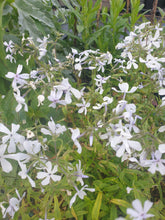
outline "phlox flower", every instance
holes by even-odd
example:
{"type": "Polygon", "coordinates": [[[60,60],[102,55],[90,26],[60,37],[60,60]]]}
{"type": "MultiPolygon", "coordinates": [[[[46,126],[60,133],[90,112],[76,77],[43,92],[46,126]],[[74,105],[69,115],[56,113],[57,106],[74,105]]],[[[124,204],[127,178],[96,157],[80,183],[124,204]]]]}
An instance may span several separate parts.
{"type": "Polygon", "coordinates": [[[165,88],[161,88],[159,91],[159,95],[162,95],[160,96],[165,95],[165,88]]]}
{"type": "Polygon", "coordinates": [[[26,164],[19,162],[19,165],[21,169],[22,170],[18,172],[18,175],[21,176],[22,179],[26,179],[26,177],[29,181],[32,187],[35,187],[37,185],[35,183],[28,174],[27,174],[29,170],[27,169],[26,164]]]}
{"type": "Polygon", "coordinates": [[[152,153],[152,158],[151,160],[143,159],[143,163],[139,164],[144,167],[149,167],[148,171],[152,173],[153,174],[155,174],[156,170],[157,171],[161,173],[161,175],[165,175],[165,159],[161,159],[162,155],[162,153],[158,150],[156,150],[156,151],[152,153]]]}
{"type": "Polygon", "coordinates": [[[49,39],[49,35],[46,37],[45,35],[43,39],[37,38],[37,42],[41,43],[39,44],[39,48],[46,48],[47,46],[47,42],[48,44],[47,40],[49,39]]]}
{"type": "Polygon", "coordinates": [[[95,91],[99,92],[101,94],[103,94],[103,90],[104,92],[103,88],[103,84],[107,83],[106,82],[110,77],[111,76],[105,77],[103,77],[99,74],[97,74],[95,79],[96,83],[95,83],[97,87],[98,87],[95,91]],[[99,91],[100,89],[100,92],[99,91]]]}
{"type": "Polygon", "coordinates": [[[75,70],[82,71],[82,67],[80,63],[76,63],[75,66],[75,70]]]}
{"type": "Polygon", "coordinates": [[[133,209],[131,208],[127,208],[127,214],[129,214],[132,219],[135,220],[144,220],[142,219],[146,220],[145,219],[155,216],[152,214],[147,214],[147,213],[152,206],[154,204],[148,200],[147,199],[144,203],[144,208],[142,205],[140,201],[140,200],[137,199],[132,202],[133,209]]]}
{"type": "Polygon", "coordinates": [[[82,99],[82,103],[80,103],[76,104],[77,107],[81,107],[80,108],[78,111],[78,113],[83,113],[83,111],[86,116],[87,112],[87,108],[91,105],[90,104],[89,102],[86,103],[83,97],[82,99]]]}
{"type": "Polygon", "coordinates": [[[139,87],[132,87],[130,91],[128,91],[129,87],[129,84],[127,83],[119,83],[118,85],[120,90],[115,89],[117,88],[112,87],[113,91],[114,89],[115,91],[121,93],[119,92],[124,93],[124,95],[123,99],[125,99],[126,92],[127,93],[134,93],[137,89],[139,87]]]}
{"type": "Polygon", "coordinates": [[[37,104],[38,108],[41,104],[42,106],[45,99],[44,95],[40,95],[37,97],[38,101],[38,106],[37,104]]]}
{"type": "Polygon", "coordinates": [[[52,117],[51,116],[51,121],[48,122],[48,128],[50,129],[41,128],[41,131],[43,134],[53,136],[51,135],[56,135],[56,136],[61,134],[66,131],[66,127],[59,124],[55,124],[55,123],[52,117]]]}
{"type": "Polygon", "coordinates": [[[85,191],[84,193],[84,190],[91,191],[89,192],[93,192],[96,190],[93,188],[88,188],[87,189],[88,185],[84,185],[79,191],[77,187],[75,187],[75,188],[77,192],[75,194],[71,199],[70,202],[70,208],[71,208],[73,204],[76,200],[77,196],[81,199],[84,199],[84,195],[85,197],[87,195],[85,191]]]}
{"type": "Polygon", "coordinates": [[[120,134],[119,135],[115,135],[110,138],[111,147],[116,151],[116,155],[117,157],[121,157],[125,152],[125,151],[129,154],[133,153],[132,152],[131,149],[138,151],[141,151],[142,149],[141,144],[139,142],[131,140],[132,136],[129,131],[125,126],[124,128],[120,129],[121,128],[117,129],[116,130],[117,133],[119,130],[120,134]]]}
{"type": "Polygon", "coordinates": [[[93,109],[99,110],[100,109],[103,107],[105,107],[105,112],[107,109],[107,105],[112,103],[113,102],[113,98],[111,96],[111,98],[106,96],[104,98],[103,96],[103,101],[105,101],[101,104],[96,103],[96,106],[93,106],[93,109]]]}
{"type": "Polygon", "coordinates": [[[165,125],[163,126],[162,126],[157,130],[160,132],[164,132],[165,130],[165,125]]]}
{"type": "Polygon", "coordinates": [[[8,52],[9,51],[12,55],[13,52],[14,44],[12,40],[10,40],[8,44],[6,41],[3,43],[6,48],[6,52],[8,52]]]}
{"type": "Polygon", "coordinates": [[[25,140],[23,143],[24,148],[26,152],[30,155],[35,155],[40,152],[41,148],[41,143],[37,140],[32,141],[30,140],[25,140]]]}
{"type": "Polygon", "coordinates": [[[72,98],[71,100],[72,93],[77,99],[79,99],[81,98],[81,94],[80,91],[79,91],[71,86],[68,80],[68,78],[64,78],[60,84],[60,85],[55,86],[55,88],[56,88],[60,91],[62,91],[65,95],[65,100],[66,104],[70,104],[72,102],[72,98]]]}
{"type": "Polygon", "coordinates": [[[19,198],[13,197],[9,200],[9,204],[8,208],[5,209],[4,213],[3,218],[6,218],[7,214],[9,214],[13,220],[15,213],[16,212],[19,210],[19,207],[22,200],[26,193],[23,193],[22,197],[20,197],[20,195],[17,189],[16,188],[16,193],[18,197],[19,198]]]}
{"type": "Polygon", "coordinates": [[[162,105],[161,103],[160,107],[165,106],[165,97],[163,97],[162,100],[162,105]]]}
{"type": "Polygon", "coordinates": [[[26,133],[27,139],[33,138],[35,135],[31,130],[26,130],[26,133]]]}
{"type": "Polygon", "coordinates": [[[77,147],[78,149],[77,151],[80,155],[82,151],[82,148],[78,140],[78,139],[80,136],[80,132],[79,128],[74,129],[70,128],[71,133],[72,131],[72,136],[71,137],[74,143],[77,147]]]}
{"type": "Polygon", "coordinates": [[[49,107],[56,108],[56,104],[66,105],[66,102],[64,100],[60,100],[63,94],[63,91],[62,90],[58,90],[54,89],[55,90],[51,90],[50,96],[48,96],[48,100],[52,102],[49,106],[49,107]]]}
{"type": "Polygon", "coordinates": [[[160,144],[158,147],[158,148],[161,153],[165,153],[165,144],[160,144]]]}
{"type": "Polygon", "coordinates": [[[24,104],[24,111],[28,112],[28,107],[25,101],[24,96],[23,98],[20,94],[20,90],[17,89],[17,91],[16,89],[17,93],[14,92],[14,96],[18,104],[19,105],[17,105],[15,110],[17,111],[15,112],[19,112],[22,108],[24,104]]]}
{"type": "Polygon", "coordinates": [[[37,174],[37,178],[39,179],[43,179],[41,183],[43,185],[48,185],[52,179],[54,182],[59,181],[61,180],[61,176],[55,174],[58,170],[58,165],[55,165],[53,169],[52,168],[52,164],[49,160],[45,165],[44,170],[46,171],[44,172],[38,172],[37,174]]]}
{"type": "Polygon", "coordinates": [[[80,182],[82,187],[84,184],[83,178],[88,178],[88,176],[83,174],[83,172],[81,168],[81,162],[79,159],[79,164],[76,164],[76,168],[77,170],[78,171],[74,172],[75,177],[76,175],[77,177],[76,181],[80,182]]]}
{"type": "Polygon", "coordinates": [[[135,59],[133,59],[132,55],[129,51],[127,55],[129,59],[129,61],[127,63],[127,67],[125,68],[130,69],[131,69],[132,65],[133,66],[135,70],[136,68],[137,70],[138,66],[135,59]]]}
{"type": "Polygon", "coordinates": [[[133,188],[128,187],[126,189],[128,195],[133,189],[133,188]]]}
{"type": "Polygon", "coordinates": [[[160,69],[162,65],[161,62],[165,62],[165,58],[162,57],[162,58],[155,57],[150,54],[149,53],[146,57],[146,60],[144,60],[144,59],[140,57],[139,60],[141,63],[145,63],[147,67],[153,69],[158,70],[160,69]]]}
{"type": "Polygon", "coordinates": [[[116,108],[113,109],[113,113],[114,111],[116,115],[120,115],[124,110],[126,108],[127,102],[126,100],[120,100],[117,105],[116,108]]]}
{"type": "Polygon", "coordinates": [[[139,33],[141,33],[142,30],[147,26],[151,24],[151,22],[142,22],[144,23],[139,24],[141,25],[135,26],[134,30],[139,33]]]}
{"type": "Polygon", "coordinates": [[[19,74],[22,72],[23,66],[19,64],[17,68],[16,74],[12,72],[8,72],[5,76],[8,78],[12,79],[13,77],[12,86],[14,89],[17,88],[17,84],[18,84],[22,86],[28,83],[27,82],[26,80],[29,79],[29,74],[25,73],[23,74],[19,74]]]}
{"type": "Polygon", "coordinates": [[[23,143],[25,139],[24,136],[21,135],[17,133],[18,129],[19,131],[20,125],[15,125],[17,124],[12,123],[11,127],[11,131],[5,126],[1,123],[0,124],[0,132],[7,134],[7,135],[2,137],[2,143],[4,144],[8,142],[9,141],[8,149],[8,153],[15,153],[16,151],[16,144],[17,146],[22,151],[21,146],[23,143]]]}
{"type": "Polygon", "coordinates": [[[45,37],[45,35],[42,41],[40,38],[37,38],[37,42],[41,43],[40,44],[38,48],[39,50],[39,55],[38,59],[41,60],[42,57],[46,55],[47,49],[46,50],[47,45],[47,41],[49,37],[49,34],[48,37],[45,37]]]}
{"type": "Polygon", "coordinates": [[[108,53],[104,53],[99,56],[101,57],[96,57],[96,67],[98,67],[98,73],[101,69],[102,73],[106,70],[105,69],[104,66],[108,64],[111,64],[112,62],[112,56],[110,52],[106,52],[108,53]]]}
{"type": "Polygon", "coordinates": [[[6,144],[2,144],[1,146],[0,144],[0,163],[3,171],[7,173],[9,173],[13,168],[11,164],[11,163],[6,160],[7,158],[11,158],[7,155],[5,155],[5,153],[7,146],[6,144]]]}
{"type": "Polygon", "coordinates": [[[158,31],[157,29],[153,38],[151,34],[148,36],[147,36],[145,40],[146,44],[147,45],[145,45],[147,50],[150,50],[153,45],[154,47],[159,48],[160,47],[161,39],[158,37],[160,37],[160,33],[159,28],[158,31]]]}
{"type": "Polygon", "coordinates": [[[5,58],[6,59],[10,61],[12,64],[13,62],[16,63],[16,59],[10,54],[7,54],[5,58]]]}
{"type": "Polygon", "coordinates": [[[112,55],[108,50],[107,53],[100,54],[102,55],[100,57],[104,60],[105,60],[107,64],[111,64],[112,62],[112,55]]]}

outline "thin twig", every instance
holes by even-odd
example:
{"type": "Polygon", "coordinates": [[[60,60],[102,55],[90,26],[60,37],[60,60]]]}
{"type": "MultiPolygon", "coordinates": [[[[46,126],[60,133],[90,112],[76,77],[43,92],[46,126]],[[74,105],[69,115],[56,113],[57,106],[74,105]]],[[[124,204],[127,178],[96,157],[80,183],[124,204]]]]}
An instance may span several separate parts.
{"type": "Polygon", "coordinates": [[[154,0],[153,3],[153,8],[151,12],[151,22],[153,25],[154,21],[156,12],[158,1],[159,0],[154,0]]]}
{"type": "Polygon", "coordinates": [[[102,1],[100,4],[100,7],[97,13],[97,24],[96,29],[100,28],[99,27],[100,18],[100,14],[102,7],[102,1]]]}
{"type": "Polygon", "coordinates": [[[127,0],[127,4],[126,2],[127,8],[127,13],[129,13],[130,4],[130,0],[127,0]]]}

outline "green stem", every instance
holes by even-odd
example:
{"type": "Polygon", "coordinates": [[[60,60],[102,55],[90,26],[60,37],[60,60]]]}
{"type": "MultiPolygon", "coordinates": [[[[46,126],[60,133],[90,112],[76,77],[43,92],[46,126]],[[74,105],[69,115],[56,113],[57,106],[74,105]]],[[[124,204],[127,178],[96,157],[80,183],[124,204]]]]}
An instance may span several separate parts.
{"type": "Polygon", "coordinates": [[[5,0],[1,2],[0,3],[0,58],[5,64],[5,53],[3,43],[4,29],[2,25],[2,21],[3,11],[4,6],[6,2],[6,0],[5,0]]]}

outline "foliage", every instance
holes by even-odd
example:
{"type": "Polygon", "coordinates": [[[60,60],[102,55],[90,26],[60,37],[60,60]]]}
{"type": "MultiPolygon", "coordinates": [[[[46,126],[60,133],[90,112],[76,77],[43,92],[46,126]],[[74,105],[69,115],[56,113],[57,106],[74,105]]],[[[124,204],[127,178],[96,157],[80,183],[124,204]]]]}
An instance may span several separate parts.
{"type": "MultiPolygon", "coordinates": [[[[8,28],[9,32],[3,33],[4,59],[2,74],[3,79],[10,83],[7,90],[2,82],[0,101],[0,187],[0,218],[27,219],[84,219],[91,220],[104,219],[136,219],[137,215],[142,219],[164,219],[165,202],[164,198],[165,192],[164,178],[165,172],[165,141],[164,137],[165,127],[165,117],[164,113],[165,103],[165,74],[164,29],[158,22],[154,27],[148,22],[136,25],[139,8],[139,2],[131,6],[136,8],[136,18],[131,14],[123,15],[119,14],[124,10],[124,4],[122,0],[111,1],[110,15],[104,8],[101,15],[99,0],[92,8],[92,1],[62,1],[68,7],[62,11],[56,0],[48,1],[35,1],[32,8],[32,1],[21,1],[17,0],[13,3],[5,1],[6,5],[3,9],[4,16],[8,16],[8,22],[3,21],[3,27],[8,28]],[[56,21],[50,20],[57,16],[61,25],[69,22],[69,27],[78,32],[76,46],[71,48],[67,54],[67,48],[61,49],[62,35],[58,33],[59,27],[56,21]],[[100,20],[105,26],[99,27],[94,21],[99,11],[100,20]],[[52,2],[58,9],[51,14],[52,2]],[[108,40],[109,33],[113,42],[110,47],[108,40]],[[106,34],[105,47],[100,44],[106,34]],[[126,35],[124,31],[126,27],[131,31],[126,35]],[[15,34],[19,28],[20,35],[15,34]],[[13,20],[17,21],[14,27],[13,20]],[[33,31],[34,26],[38,33],[33,31]],[[112,50],[104,52],[107,48],[112,50]],[[63,12],[67,12],[66,18],[63,12]],[[96,46],[97,50],[91,49],[96,46]],[[117,2],[120,7],[116,7],[117,2]],[[55,33],[54,26],[57,28],[55,33]]],[[[73,33],[66,33],[73,38],[73,33]]]]}

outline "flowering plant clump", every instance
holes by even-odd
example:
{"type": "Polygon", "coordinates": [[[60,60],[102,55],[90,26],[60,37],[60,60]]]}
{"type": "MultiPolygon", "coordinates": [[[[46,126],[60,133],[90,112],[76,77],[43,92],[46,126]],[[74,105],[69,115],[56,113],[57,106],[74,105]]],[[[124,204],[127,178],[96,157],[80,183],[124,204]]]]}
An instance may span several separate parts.
{"type": "Polygon", "coordinates": [[[164,95],[165,77],[165,60],[163,28],[159,25],[153,26],[149,23],[143,23],[137,27],[120,43],[115,47],[121,54],[115,59],[110,52],[103,53],[98,50],[87,50],[80,52],[72,47],[70,54],[61,60],[56,52],[56,45],[49,35],[43,38],[34,39],[23,36],[20,46],[11,41],[4,43],[7,53],[6,58],[15,63],[15,69],[6,73],[5,77],[11,82],[11,87],[8,93],[1,97],[0,114],[0,156],[1,198],[0,205],[3,218],[9,217],[13,219],[70,219],[123,219],[144,219],[148,218],[159,219],[163,218],[165,205],[163,197],[165,188],[163,180],[165,173],[165,145],[164,134],[165,130],[164,99],[159,96],[164,95]],[[24,63],[19,63],[19,55],[25,57],[24,63]],[[89,74],[88,81],[84,80],[85,73],[89,74]]]}

